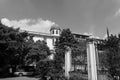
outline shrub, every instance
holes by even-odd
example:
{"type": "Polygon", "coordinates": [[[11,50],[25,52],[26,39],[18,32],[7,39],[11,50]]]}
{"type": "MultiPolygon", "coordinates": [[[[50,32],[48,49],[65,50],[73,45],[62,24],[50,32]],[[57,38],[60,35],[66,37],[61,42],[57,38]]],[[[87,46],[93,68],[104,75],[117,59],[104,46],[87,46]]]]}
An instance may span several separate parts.
{"type": "Polygon", "coordinates": [[[81,77],[76,76],[72,76],[72,78],[71,76],[69,80],[89,80],[81,77]]]}

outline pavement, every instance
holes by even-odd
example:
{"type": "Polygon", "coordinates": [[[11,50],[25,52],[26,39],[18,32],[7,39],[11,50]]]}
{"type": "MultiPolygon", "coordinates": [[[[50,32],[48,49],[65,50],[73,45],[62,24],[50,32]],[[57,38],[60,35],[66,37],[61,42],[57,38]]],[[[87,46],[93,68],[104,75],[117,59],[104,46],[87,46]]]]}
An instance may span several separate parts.
{"type": "Polygon", "coordinates": [[[10,78],[0,78],[0,80],[39,80],[37,78],[27,77],[14,77],[10,78]]]}

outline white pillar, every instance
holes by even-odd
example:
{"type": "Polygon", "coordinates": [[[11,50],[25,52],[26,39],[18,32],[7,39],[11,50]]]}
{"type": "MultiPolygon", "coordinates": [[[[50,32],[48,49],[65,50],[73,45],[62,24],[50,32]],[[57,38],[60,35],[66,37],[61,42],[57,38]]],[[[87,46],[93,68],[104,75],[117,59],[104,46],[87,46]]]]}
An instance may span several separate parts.
{"type": "Polygon", "coordinates": [[[97,80],[97,74],[96,61],[95,48],[94,42],[92,41],[90,42],[88,42],[87,45],[87,56],[88,70],[88,80],[97,80]]]}
{"type": "Polygon", "coordinates": [[[69,77],[69,72],[71,68],[71,49],[69,47],[65,53],[65,78],[66,76],[69,80],[70,75],[69,77]]]}
{"type": "Polygon", "coordinates": [[[95,44],[95,48],[96,56],[96,62],[97,70],[101,69],[99,67],[99,55],[97,47],[97,44],[95,44]]]}

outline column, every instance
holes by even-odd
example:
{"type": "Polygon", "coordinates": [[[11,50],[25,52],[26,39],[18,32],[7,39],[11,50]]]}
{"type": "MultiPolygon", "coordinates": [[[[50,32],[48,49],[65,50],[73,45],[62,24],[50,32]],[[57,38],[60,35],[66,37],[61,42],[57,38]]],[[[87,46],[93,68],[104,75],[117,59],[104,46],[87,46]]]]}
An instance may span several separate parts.
{"type": "Polygon", "coordinates": [[[70,75],[69,74],[71,67],[71,49],[69,47],[65,53],[65,78],[66,76],[69,80],[70,75]]]}
{"type": "Polygon", "coordinates": [[[87,56],[88,70],[88,80],[97,80],[97,74],[96,61],[96,56],[95,51],[96,53],[95,48],[95,46],[93,41],[91,41],[87,43],[87,56]]]}

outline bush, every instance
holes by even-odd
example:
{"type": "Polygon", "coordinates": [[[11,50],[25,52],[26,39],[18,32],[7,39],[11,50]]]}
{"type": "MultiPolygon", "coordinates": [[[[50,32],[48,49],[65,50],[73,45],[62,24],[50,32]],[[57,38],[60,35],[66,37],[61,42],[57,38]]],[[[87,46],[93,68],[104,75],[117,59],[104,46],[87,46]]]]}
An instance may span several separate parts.
{"type": "Polygon", "coordinates": [[[85,79],[81,77],[76,76],[72,76],[72,78],[71,76],[69,80],[87,80],[89,79],[85,79]]]}
{"type": "Polygon", "coordinates": [[[40,80],[47,80],[47,78],[50,78],[48,80],[67,80],[64,76],[64,71],[63,70],[59,70],[57,66],[56,68],[56,63],[55,65],[56,62],[52,60],[41,60],[43,61],[39,61],[37,65],[36,72],[38,78],[40,78],[40,80]]]}

